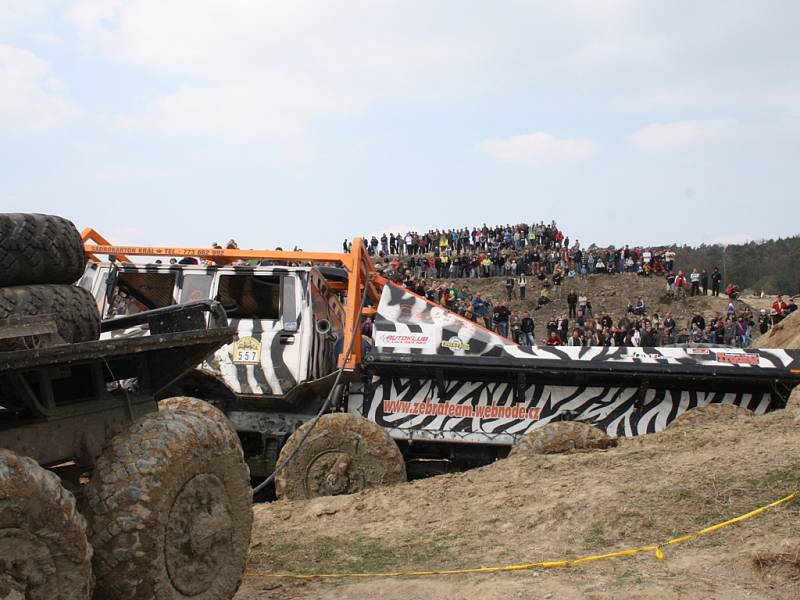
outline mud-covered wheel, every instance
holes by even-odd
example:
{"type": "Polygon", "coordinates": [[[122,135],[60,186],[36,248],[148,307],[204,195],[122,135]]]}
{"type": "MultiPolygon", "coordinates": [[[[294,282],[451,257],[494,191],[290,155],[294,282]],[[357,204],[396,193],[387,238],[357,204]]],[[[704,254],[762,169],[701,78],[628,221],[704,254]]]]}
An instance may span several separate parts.
{"type": "Polygon", "coordinates": [[[148,415],[133,423],[128,430],[116,436],[97,462],[92,480],[86,487],[86,515],[89,522],[89,539],[95,549],[96,600],[224,600],[232,598],[240,584],[248,552],[252,521],[249,475],[237,437],[221,423],[202,414],[175,409],[148,415]]]}
{"type": "MultiPolygon", "coordinates": [[[[325,496],[351,494],[368,488],[397,483],[406,481],[406,471],[403,457],[395,441],[378,425],[358,415],[346,413],[335,413],[322,416],[290,462],[275,477],[276,496],[281,499],[304,499],[325,496]]],[[[281,450],[278,461],[279,465],[294,452],[312,423],[308,422],[293,433],[281,450]]]]}
{"type": "Polygon", "coordinates": [[[585,450],[609,448],[617,445],[617,439],[610,437],[603,431],[586,423],[575,421],[558,421],[548,423],[529,432],[520,439],[511,451],[511,455],[546,454],[553,454],[562,453],[574,450],[585,450]]]}
{"type": "Polygon", "coordinates": [[[687,427],[707,424],[720,421],[735,421],[753,417],[754,413],[749,409],[735,405],[727,404],[714,403],[704,406],[696,407],[686,411],[679,416],[667,425],[667,429],[671,431],[687,427]]]}
{"type": "Polygon", "coordinates": [[[173,410],[178,409],[202,414],[214,420],[230,429],[231,433],[235,436],[237,435],[232,423],[221,410],[203,400],[188,396],[175,396],[159,400],[158,405],[159,411],[173,410]]]}
{"type": "Polygon", "coordinates": [[[0,213],[0,286],[10,286],[42,283],[63,284],[72,284],[80,278],[86,265],[86,259],[80,235],[72,222],[62,217],[40,214],[12,213],[0,213]]]}
{"type": "MultiPolygon", "coordinates": [[[[76,286],[66,285],[43,285],[35,285],[0,288],[0,320],[15,317],[47,317],[55,322],[58,333],[65,342],[70,343],[97,340],[100,332],[100,320],[95,300],[87,290],[76,286]]],[[[40,343],[35,336],[31,337],[0,340],[0,352],[35,347],[40,343]]]]}
{"type": "Polygon", "coordinates": [[[57,476],[41,467],[29,458],[19,456],[8,450],[0,449],[0,598],[26,600],[90,600],[92,592],[92,576],[91,569],[92,551],[87,539],[85,521],[76,508],[75,499],[61,484],[57,476]]]}

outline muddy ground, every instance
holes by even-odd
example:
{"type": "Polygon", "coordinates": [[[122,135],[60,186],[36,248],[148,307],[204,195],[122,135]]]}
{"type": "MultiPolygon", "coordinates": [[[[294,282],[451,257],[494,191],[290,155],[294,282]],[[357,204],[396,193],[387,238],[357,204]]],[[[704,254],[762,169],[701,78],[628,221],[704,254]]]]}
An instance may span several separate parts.
{"type": "Polygon", "coordinates": [[[624,440],[616,449],[548,456],[515,456],[471,472],[443,476],[347,496],[256,505],[249,571],[236,600],[277,599],[393,600],[555,598],[797,599],[800,595],[800,500],[743,523],[665,550],[666,562],[659,562],[652,553],[560,569],[418,578],[316,580],[303,582],[259,577],[256,573],[377,572],[488,566],[570,558],[657,543],[739,515],[800,489],[800,392],[794,393],[794,407],[761,417],[699,423],[654,435],[624,440]]]}

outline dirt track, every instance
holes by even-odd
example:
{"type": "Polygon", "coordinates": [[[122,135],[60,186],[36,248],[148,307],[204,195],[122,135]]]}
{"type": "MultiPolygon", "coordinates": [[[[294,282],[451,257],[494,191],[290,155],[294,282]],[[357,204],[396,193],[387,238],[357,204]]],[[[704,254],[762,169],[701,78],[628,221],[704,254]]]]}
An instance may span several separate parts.
{"type": "Polygon", "coordinates": [[[800,310],[794,313],[778,324],[769,332],[757,340],[753,346],[763,348],[800,348],[800,310]]]}
{"type": "MultiPolygon", "coordinates": [[[[434,478],[353,495],[298,502],[280,502],[256,506],[250,570],[259,571],[325,572],[406,570],[482,566],[560,559],[656,543],[751,510],[800,488],[800,392],[794,392],[795,407],[762,417],[701,423],[651,436],[624,440],[617,449],[561,455],[512,457],[476,471],[434,478]]],[[[652,554],[616,559],[568,569],[443,577],[296,582],[248,577],[236,600],[329,598],[338,600],[379,598],[385,600],[549,598],[800,598],[800,501],[744,523],[667,550],[667,561],[661,564],[652,554]]]]}

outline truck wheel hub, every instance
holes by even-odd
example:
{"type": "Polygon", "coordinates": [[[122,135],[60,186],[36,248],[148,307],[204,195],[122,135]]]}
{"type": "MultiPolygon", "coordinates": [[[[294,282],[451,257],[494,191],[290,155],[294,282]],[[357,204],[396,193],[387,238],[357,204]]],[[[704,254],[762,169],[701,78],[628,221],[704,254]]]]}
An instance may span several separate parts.
{"type": "Polygon", "coordinates": [[[351,454],[341,451],[327,451],[317,455],[310,461],[307,471],[306,484],[310,497],[349,494],[364,489],[364,475],[351,454]]]}
{"type": "Polygon", "coordinates": [[[186,596],[196,595],[209,588],[218,568],[231,556],[232,524],[227,496],[223,484],[215,475],[201,474],[188,481],[177,495],[170,511],[165,543],[165,559],[171,582],[176,589],[186,596]]]}
{"type": "Polygon", "coordinates": [[[45,544],[30,533],[21,529],[14,528],[0,529],[0,592],[4,593],[2,597],[37,600],[49,597],[47,582],[57,571],[53,557],[49,549],[45,544]]]}

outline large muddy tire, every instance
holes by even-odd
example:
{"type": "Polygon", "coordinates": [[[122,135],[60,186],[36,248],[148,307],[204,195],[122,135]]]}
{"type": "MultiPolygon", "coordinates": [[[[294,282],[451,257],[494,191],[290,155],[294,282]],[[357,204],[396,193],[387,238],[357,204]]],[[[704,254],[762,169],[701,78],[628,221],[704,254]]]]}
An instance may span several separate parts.
{"type": "Polygon", "coordinates": [[[0,287],[44,283],[72,284],[80,278],[86,265],[86,259],[81,238],[77,230],[71,221],[60,217],[40,214],[0,213],[0,287]]]}
{"type": "Polygon", "coordinates": [[[57,476],[41,467],[29,458],[19,456],[8,450],[0,449],[0,598],[26,600],[90,600],[92,593],[92,578],[91,569],[92,551],[87,539],[85,521],[77,510],[74,497],[63,488],[57,476]]]}
{"type": "Polygon", "coordinates": [[[754,413],[750,410],[746,408],[730,404],[713,403],[708,405],[693,408],[683,413],[667,425],[667,429],[672,431],[694,426],[700,426],[721,421],[736,421],[753,417],[754,413]]]}
{"type": "Polygon", "coordinates": [[[222,411],[209,403],[194,397],[184,396],[176,396],[163,399],[158,402],[158,407],[159,411],[175,410],[185,410],[202,414],[211,419],[228,428],[233,435],[237,436],[234,426],[222,411]]]}
{"type": "Polygon", "coordinates": [[[325,496],[350,494],[369,488],[407,481],[406,471],[403,457],[395,441],[378,425],[358,415],[345,413],[324,414],[300,447],[300,442],[312,423],[308,421],[292,434],[280,452],[278,464],[282,464],[299,446],[297,454],[275,477],[276,496],[280,499],[304,499],[325,496]]]}
{"type": "MultiPolygon", "coordinates": [[[[55,321],[59,335],[68,343],[74,343],[99,339],[100,322],[95,300],[87,290],[76,286],[66,285],[35,285],[0,288],[0,320],[12,317],[47,316],[55,321]]],[[[0,351],[15,350],[36,347],[39,343],[38,337],[32,336],[24,338],[16,338],[12,340],[0,340],[0,351]]]]}
{"type": "Polygon", "coordinates": [[[95,549],[96,600],[227,600],[233,597],[240,584],[246,561],[252,525],[252,491],[238,438],[217,421],[200,414],[177,409],[147,415],[133,423],[128,430],[116,436],[97,462],[93,477],[86,487],[86,515],[89,522],[89,539],[95,549]]]}
{"type": "Polygon", "coordinates": [[[618,442],[616,438],[611,438],[603,431],[586,423],[575,421],[558,421],[546,424],[531,431],[522,437],[512,450],[510,455],[551,454],[562,453],[575,450],[583,450],[602,449],[616,446],[618,442]]]}

